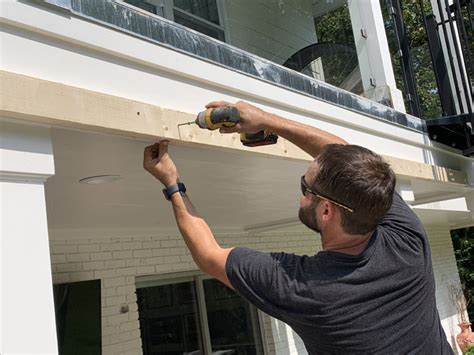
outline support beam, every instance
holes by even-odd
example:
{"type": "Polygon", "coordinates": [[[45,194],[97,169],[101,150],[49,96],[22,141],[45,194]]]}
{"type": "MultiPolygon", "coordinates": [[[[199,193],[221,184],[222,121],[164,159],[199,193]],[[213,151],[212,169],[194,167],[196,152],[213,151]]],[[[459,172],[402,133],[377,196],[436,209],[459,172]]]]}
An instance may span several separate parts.
{"type": "Polygon", "coordinates": [[[0,354],[57,354],[57,347],[52,279],[44,185],[45,180],[54,174],[54,165],[51,139],[49,129],[5,122],[0,122],[0,223],[1,232],[0,245],[0,312],[1,316],[0,327],[0,354]]]}
{"type": "MultiPolygon", "coordinates": [[[[310,161],[312,157],[286,140],[280,138],[277,144],[255,148],[244,147],[236,135],[222,135],[215,131],[202,130],[196,126],[185,126],[177,127],[179,123],[188,122],[195,119],[195,114],[176,111],[145,103],[21,75],[0,70],[0,115],[27,122],[34,122],[59,127],[120,135],[132,138],[155,140],[163,138],[189,145],[203,145],[220,149],[229,149],[266,155],[270,157],[310,161]]],[[[393,156],[383,155],[398,176],[465,186],[470,183],[464,171],[451,169],[440,166],[399,158],[393,156]]],[[[329,118],[336,121],[339,108],[334,106],[334,116],[329,118]]],[[[377,138],[377,133],[365,130],[377,138]]],[[[394,140],[394,135],[388,137],[394,140]]]]}
{"type": "Polygon", "coordinates": [[[402,92],[397,89],[388,45],[380,3],[378,0],[368,0],[363,2],[356,0],[349,0],[348,2],[352,26],[364,91],[363,96],[378,102],[387,103],[400,112],[406,112],[402,92]]]}

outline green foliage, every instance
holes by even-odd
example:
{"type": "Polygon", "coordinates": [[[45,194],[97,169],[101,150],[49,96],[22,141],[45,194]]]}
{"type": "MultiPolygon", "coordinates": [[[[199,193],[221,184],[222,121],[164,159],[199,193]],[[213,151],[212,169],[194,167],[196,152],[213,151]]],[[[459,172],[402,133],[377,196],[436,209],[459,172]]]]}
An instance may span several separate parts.
{"type": "Polygon", "coordinates": [[[464,355],[474,355],[474,346],[469,346],[471,347],[468,347],[466,351],[465,350],[464,355]]]}
{"type": "MultiPolygon", "coordinates": [[[[409,45],[416,85],[421,107],[421,118],[428,119],[442,117],[442,110],[436,80],[434,72],[421,10],[418,1],[402,1],[402,13],[409,45]]],[[[327,42],[347,45],[355,47],[350,15],[346,4],[315,19],[314,20],[318,42],[327,42]]],[[[406,89],[403,79],[401,63],[399,55],[393,20],[389,12],[390,4],[389,0],[380,0],[386,31],[397,87],[403,92],[407,109],[409,108],[406,89]]],[[[344,67],[340,62],[348,59],[341,57],[329,56],[325,58],[324,67],[326,81],[337,86],[348,74],[340,69],[344,67]]],[[[431,0],[423,0],[423,7],[426,14],[432,13],[431,0]]],[[[471,36],[469,45],[474,55],[474,36],[471,36]]],[[[465,21],[468,21],[466,13],[465,21]]]]}
{"type": "Polygon", "coordinates": [[[470,227],[451,231],[451,235],[458,269],[462,288],[466,299],[469,302],[468,307],[468,313],[470,320],[474,320],[474,227],[470,227]]]}
{"type": "MultiPolygon", "coordinates": [[[[320,58],[324,73],[324,80],[331,84],[339,87],[357,66],[357,53],[355,47],[354,39],[348,6],[346,4],[321,16],[314,18],[314,22],[318,43],[331,43],[336,45],[331,51],[330,46],[320,58]]],[[[356,87],[353,91],[359,95],[363,92],[362,88],[356,87]]]]}
{"type": "Polygon", "coordinates": [[[344,44],[355,46],[350,17],[347,5],[343,5],[337,9],[314,19],[315,27],[319,43],[326,42],[344,44]]]}
{"type": "MultiPolygon", "coordinates": [[[[421,112],[422,118],[427,119],[440,117],[442,112],[436,80],[434,75],[428,43],[422,15],[418,2],[402,2],[402,13],[410,51],[417,90],[420,100],[421,112]]],[[[392,59],[397,87],[403,92],[405,100],[405,107],[410,108],[406,100],[407,94],[405,85],[403,79],[401,61],[398,52],[394,23],[389,13],[390,3],[386,0],[380,0],[385,24],[386,32],[392,59]]],[[[424,11],[427,13],[431,12],[430,0],[423,0],[424,11]]]]}

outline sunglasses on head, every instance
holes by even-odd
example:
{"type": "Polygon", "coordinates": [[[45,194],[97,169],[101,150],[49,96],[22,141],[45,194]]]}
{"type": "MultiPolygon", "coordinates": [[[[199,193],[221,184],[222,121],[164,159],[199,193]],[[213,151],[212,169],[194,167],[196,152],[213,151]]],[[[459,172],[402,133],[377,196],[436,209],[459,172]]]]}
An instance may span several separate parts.
{"type": "Polygon", "coordinates": [[[301,191],[303,195],[307,192],[309,192],[315,196],[321,199],[326,200],[346,210],[351,213],[354,213],[353,209],[326,196],[321,194],[315,190],[310,188],[305,180],[304,174],[301,178],[301,191]]]}

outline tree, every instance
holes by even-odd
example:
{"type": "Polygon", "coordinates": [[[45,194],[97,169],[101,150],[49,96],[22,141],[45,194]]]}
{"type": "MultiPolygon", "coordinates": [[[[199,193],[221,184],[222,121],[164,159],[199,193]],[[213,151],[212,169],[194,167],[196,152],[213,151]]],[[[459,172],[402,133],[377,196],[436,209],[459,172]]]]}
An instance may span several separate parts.
{"type": "Polygon", "coordinates": [[[463,289],[466,300],[472,300],[468,306],[468,310],[469,319],[474,320],[474,227],[470,227],[468,228],[459,229],[451,231],[451,235],[461,284],[461,288],[463,289]]]}

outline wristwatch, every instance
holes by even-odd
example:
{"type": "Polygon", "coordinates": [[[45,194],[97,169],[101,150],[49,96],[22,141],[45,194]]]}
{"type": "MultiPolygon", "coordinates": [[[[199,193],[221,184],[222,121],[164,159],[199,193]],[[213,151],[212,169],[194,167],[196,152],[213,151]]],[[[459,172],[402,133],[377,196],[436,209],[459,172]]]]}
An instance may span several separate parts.
{"type": "Polygon", "coordinates": [[[184,183],[178,181],[176,184],[172,185],[167,187],[162,190],[165,197],[167,201],[171,200],[171,196],[175,193],[178,192],[183,196],[185,195],[186,189],[184,183]]]}

